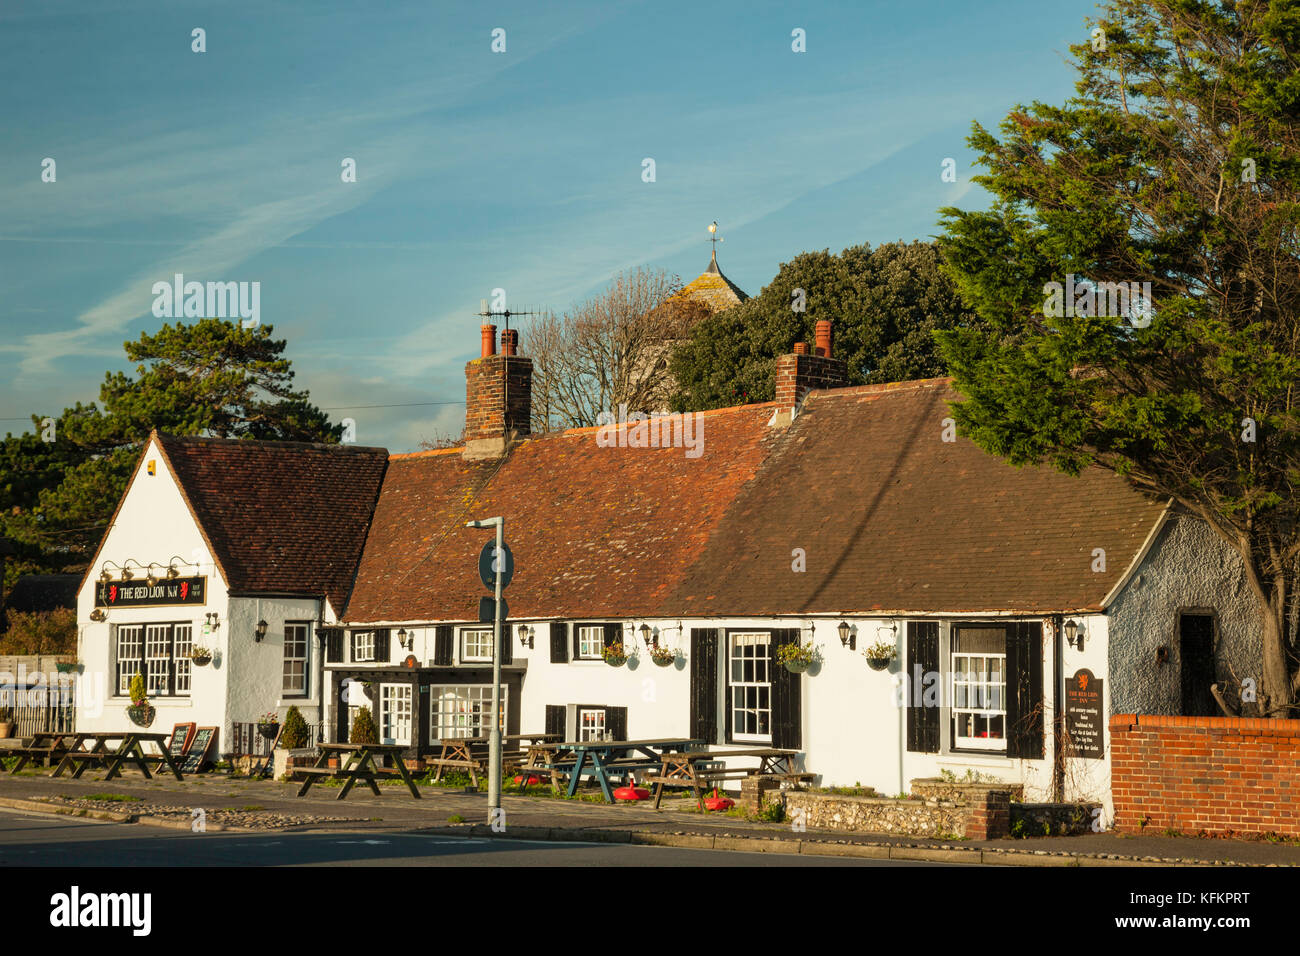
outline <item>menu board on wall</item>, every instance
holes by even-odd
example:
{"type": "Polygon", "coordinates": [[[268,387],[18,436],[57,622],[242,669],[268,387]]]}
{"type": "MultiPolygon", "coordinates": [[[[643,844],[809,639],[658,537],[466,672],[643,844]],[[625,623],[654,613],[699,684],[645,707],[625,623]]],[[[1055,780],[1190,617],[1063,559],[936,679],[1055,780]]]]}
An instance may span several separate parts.
{"type": "Polygon", "coordinates": [[[206,576],[184,578],[162,579],[151,585],[146,581],[101,581],[96,584],[95,607],[129,607],[183,605],[203,605],[206,600],[206,576]]]}
{"type": "Polygon", "coordinates": [[[1094,677],[1089,669],[1080,669],[1068,681],[1065,694],[1065,708],[1066,728],[1073,746],[1074,756],[1101,759],[1104,755],[1103,681],[1094,677]]]}

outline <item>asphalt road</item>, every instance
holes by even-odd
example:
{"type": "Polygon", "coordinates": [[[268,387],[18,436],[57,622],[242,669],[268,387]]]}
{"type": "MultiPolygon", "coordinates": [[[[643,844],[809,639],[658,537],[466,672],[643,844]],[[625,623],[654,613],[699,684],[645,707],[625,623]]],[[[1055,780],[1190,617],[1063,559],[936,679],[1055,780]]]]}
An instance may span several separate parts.
{"type": "Polygon", "coordinates": [[[563,843],[384,832],[280,833],[193,833],[136,824],[101,823],[0,809],[0,867],[47,866],[61,867],[212,866],[601,866],[661,867],[758,866],[826,867],[831,866],[938,866],[924,862],[871,860],[608,844],[563,843]]]}

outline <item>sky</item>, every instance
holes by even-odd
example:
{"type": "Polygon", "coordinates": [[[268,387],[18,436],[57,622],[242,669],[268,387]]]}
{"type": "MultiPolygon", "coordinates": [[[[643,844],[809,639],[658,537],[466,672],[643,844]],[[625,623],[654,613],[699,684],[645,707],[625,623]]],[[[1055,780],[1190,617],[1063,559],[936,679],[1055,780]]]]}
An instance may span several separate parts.
{"type": "Polygon", "coordinates": [[[753,296],[799,251],[934,237],[942,206],[986,207],[966,140],[974,120],[993,129],[1017,103],[1065,101],[1074,91],[1068,46],[1086,40],[1092,0],[849,0],[845,2],[441,2],[4,0],[0,16],[0,432],[31,430],[30,418],[96,399],[106,371],[130,369],[121,345],[172,320],[154,316],[154,282],[259,282],[260,320],[286,341],[296,381],[335,420],[353,418],[357,442],[406,453],[426,440],[459,435],[464,415],[464,363],[478,354],[479,302],[504,288],[507,307],[563,310],[598,292],[622,269],[661,268],[689,282],[709,264],[708,223],[719,223],[718,261],[727,277],[753,296]],[[941,179],[946,158],[956,159],[957,182],[941,179]],[[343,182],[346,159],[355,160],[356,182],[343,182]],[[203,29],[205,52],[195,52],[194,29],[203,29]],[[645,159],[654,160],[654,182],[644,181],[645,159]]]}

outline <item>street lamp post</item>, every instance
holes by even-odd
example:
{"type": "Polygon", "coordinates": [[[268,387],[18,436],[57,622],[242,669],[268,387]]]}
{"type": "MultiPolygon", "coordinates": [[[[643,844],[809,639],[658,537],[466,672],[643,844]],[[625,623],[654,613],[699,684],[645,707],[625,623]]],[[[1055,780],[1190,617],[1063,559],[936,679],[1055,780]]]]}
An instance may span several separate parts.
{"type": "Polygon", "coordinates": [[[502,762],[500,720],[500,656],[502,621],[501,616],[502,594],[502,573],[504,569],[503,547],[504,539],[504,517],[495,517],[478,521],[467,522],[467,527],[480,528],[495,527],[496,535],[495,559],[493,564],[495,599],[493,619],[494,626],[492,686],[491,727],[489,738],[489,824],[495,824],[501,804],[501,792],[502,762]]]}

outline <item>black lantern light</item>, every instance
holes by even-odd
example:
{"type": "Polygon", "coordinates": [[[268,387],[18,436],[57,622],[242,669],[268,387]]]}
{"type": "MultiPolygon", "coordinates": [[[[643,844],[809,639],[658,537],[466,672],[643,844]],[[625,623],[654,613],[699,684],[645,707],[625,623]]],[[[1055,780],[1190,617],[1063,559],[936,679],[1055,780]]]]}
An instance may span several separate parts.
{"type": "Polygon", "coordinates": [[[638,629],[641,636],[646,647],[649,648],[652,642],[652,629],[648,624],[643,622],[643,624],[638,629]]]}
{"type": "Polygon", "coordinates": [[[852,634],[852,628],[847,622],[841,621],[837,628],[838,634],[844,647],[849,647],[852,634]]]}
{"type": "Polygon", "coordinates": [[[1080,624],[1071,618],[1065,622],[1063,626],[1067,641],[1070,646],[1075,647],[1080,651],[1083,651],[1084,641],[1084,636],[1080,624]]]}
{"type": "Polygon", "coordinates": [[[255,631],[255,641],[260,642],[264,639],[268,626],[267,621],[263,619],[258,621],[255,631]]]}

